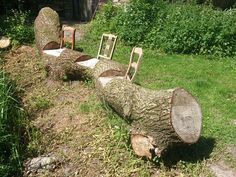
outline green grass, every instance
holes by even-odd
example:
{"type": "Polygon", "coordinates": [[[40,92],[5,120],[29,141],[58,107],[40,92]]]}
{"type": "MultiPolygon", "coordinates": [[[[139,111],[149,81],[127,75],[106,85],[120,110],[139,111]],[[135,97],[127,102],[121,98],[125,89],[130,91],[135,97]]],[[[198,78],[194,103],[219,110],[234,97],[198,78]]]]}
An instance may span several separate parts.
{"type": "MultiPolygon", "coordinates": [[[[0,73],[0,153],[0,177],[17,176],[22,176],[23,172],[23,161],[27,158],[31,157],[38,154],[40,145],[39,143],[40,137],[39,130],[30,123],[28,115],[21,105],[19,100],[18,93],[19,89],[15,83],[11,80],[9,75],[5,74],[4,69],[1,68],[0,73]]],[[[47,101],[38,99],[37,106],[45,110],[49,103],[47,101]]]]}
{"type": "MultiPolygon", "coordinates": [[[[236,58],[216,58],[204,56],[184,55],[166,55],[156,50],[144,49],[144,54],[141,67],[135,80],[136,83],[146,88],[156,90],[180,87],[185,89],[192,93],[196,97],[202,108],[203,116],[203,121],[202,136],[198,143],[190,146],[172,149],[168,154],[166,159],[160,162],[164,177],[165,176],[166,168],[173,167],[179,169],[182,173],[197,176],[202,172],[210,174],[204,171],[205,163],[205,159],[213,160],[217,158],[217,155],[223,153],[226,147],[231,144],[236,145],[236,125],[232,124],[236,117],[236,58]]],[[[99,45],[99,40],[100,36],[92,36],[88,36],[77,44],[81,49],[82,47],[84,53],[96,56],[99,45]]],[[[128,64],[131,48],[124,45],[118,42],[113,59],[122,63],[128,64]]],[[[115,121],[113,119],[107,121],[115,121]]]]}
{"type": "Polygon", "coordinates": [[[20,175],[22,171],[22,149],[24,145],[21,145],[23,139],[21,139],[24,120],[23,122],[23,117],[22,110],[18,106],[18,102],[14,99],[15,93],[15,88],[13,84],[6,78],[5,74],[1,71],[0,74],[0,112],[1,110],[0,117],[0,172],[0,176],[7,176],[20,175]]]}

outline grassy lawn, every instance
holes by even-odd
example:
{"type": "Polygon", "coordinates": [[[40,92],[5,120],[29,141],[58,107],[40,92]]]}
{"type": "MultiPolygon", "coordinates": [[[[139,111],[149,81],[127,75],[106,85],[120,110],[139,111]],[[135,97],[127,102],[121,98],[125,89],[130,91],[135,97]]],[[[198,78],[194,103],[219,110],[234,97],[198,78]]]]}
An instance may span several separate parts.
{"type": "MultiPolygon", "coordinates": [[[[202,166],[205,166],[205,159],[214,160],[222,158],[225,150],[230,145],[236,145],[236,126],[234,122],[236,119],[236,59],[234,58],[220,59],[212,57],[185,55],[167,55],[154,50],[144,49],[144,54],[140,70],[136,78],[135,82],[146,88],[154,89],[156,90],[180,87],[184,88],[191,92],[197,99],[202,107],[203,117],[203,121],[202,136],[196,145],[189,146],[178,149],[170,150],[169,156],[160,164],[165,164],[162,169],[171,164],[171,167],[176,166],[183,172],[186,174],[192,174],[189,176],[198,176],[203,170],[202,166]]],[[[82,48],[84,53],[96,56],[99,45],[99,36],[94,37],[88,36],[81,41],[77,43],[78,47],[82,48]]],[[[128,64],[131,48],[132,47],[125,46],[118,41],[115,51],[113,59],[122,63],[128,64]]]]}

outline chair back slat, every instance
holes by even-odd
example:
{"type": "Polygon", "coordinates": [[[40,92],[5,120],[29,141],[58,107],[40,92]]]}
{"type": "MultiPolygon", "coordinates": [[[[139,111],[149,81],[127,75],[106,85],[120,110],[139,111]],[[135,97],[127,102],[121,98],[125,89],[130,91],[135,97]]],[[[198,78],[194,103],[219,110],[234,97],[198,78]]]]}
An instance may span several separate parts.
{"type": "Polygon", "coordinates": [[[100,58],[108,59],[112,59],[113,53],[114,53],[114,49],[116,44],[117,36],[110,34],[103,34],[101,39],[99,48],[97,56],[98,60],[100,58]],[[105,45],[105,49],[104,47],[105,45]]]}
{"type": "Polygon", "coordinates": [[[142,48],[134,47],[132,50],[130,57],[130,60],[128,68],[126,73],[125,78],[131,81],[133,81],[135,77],[140,66],[141,60],[143,55],[143,51],[142,48]],[[134,55],[137,54],[138,56],[138,57],[137,61],[134,61],[134,55]],[[131,76],[130,74],[131,68],[134,68],[134,72],[131,76]]]}
{"type": "Polygon", "coordinates": [[[76,30],[75,28],[63,25],[62,27],[61,36],[61,41],[60,48],[63,48],[65,44],[65,42],[67,42],[71,43],[71,49],[74,50],[75,44],[75,36],[76,30]],[[71,36],[71,38],[68,38],[66,35],[65,37],[65,32],[69,32],[71,36]]]}

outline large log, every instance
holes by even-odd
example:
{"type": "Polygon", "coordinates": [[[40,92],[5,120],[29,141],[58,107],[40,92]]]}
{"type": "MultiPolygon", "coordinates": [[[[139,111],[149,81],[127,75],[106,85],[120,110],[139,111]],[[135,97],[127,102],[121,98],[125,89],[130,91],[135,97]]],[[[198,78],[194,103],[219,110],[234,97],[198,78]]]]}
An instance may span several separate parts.
{"type": "Polygon", "coordinates": [[[36,45],[41,54],[42,50],[52,49],[56,49],[60,48],[60,33],[61,27],[58,14],[57,13],[57,12],[48,7],[44,7],[46,8],[42,8],[39,13],[35,20],[34,24],[34,28],[36,45]]]}
{"type": "Polygon", "coordinates": [[[36,42],[36,46],[39,52],[42,57],[46,70],[51,79],[56,80],[75,79],[87,76],[91,76],[90,70],[87,68],[75,63],[79,61],[83,61],[93,58],[80,52],[68,49],[64,49],[59,56],[51,55],[44,53],[44,51],[49,50],[60,49],[60,34],[61,26],[58,14],[55,11],[48,7],[46,7],[41,9],[34,23],[35,38],[36,42]]]}
{"type": "Polygon", "coordinates": [[[92,58],[91,56],[83,54],[83,53],[69,49],[64,49],[64,50],[60,55],[59,57],[54,56],[43,53],[42,58],[44,62],[45,68],[50,78],[54,80],[73,80],[80,79],[86,77],[92,77],[92,72],[90,68],[84,67],[76,63],[78,62],[88,60],[92,58]]]}
{"type": "Polygon", "coordinates": [[[167,90],[155,91],[143,88],[124,79],[113,79],[103,87],[99,87],[99,92],[102,92],[102,98],[119,114],[130,122],[133,128],[131,134],[132,134],[131,139],[132,146],[136,153],[141,156],[146,156],[151,158],[153,154],[160,156],[163,150],[173,145],[181,143],[186,143],[191,144],[197,142],[200,136],[201,131],[202,117],[200,106],[190,93],[185,90],[180,88],[167,90]]]}

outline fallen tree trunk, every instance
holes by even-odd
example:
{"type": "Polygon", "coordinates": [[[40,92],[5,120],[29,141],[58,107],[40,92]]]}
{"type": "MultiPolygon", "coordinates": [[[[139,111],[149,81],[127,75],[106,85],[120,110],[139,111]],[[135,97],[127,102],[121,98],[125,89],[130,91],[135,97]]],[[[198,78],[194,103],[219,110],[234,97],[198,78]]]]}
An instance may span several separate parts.
{"type": "Polygon", "coordinates": [[[146,156],[151,158],[154,153],[160,156],[162,151],[168,147],[180,143],[186,143],[191,144],[197,142],[200,136],[202,120],[201,110],[199,105],[190,93],[189,93],[183,89],[174,89],[158,91],[149,90],[136,85],[125,79],[114,79],[102,87],[99,88],[99,92],[102,92],[102,98],[119,114],[130,122],[133,128],[131,134],[132,134],[131,139],[132,146],[136,153],[141,156],[146,156]]]}

